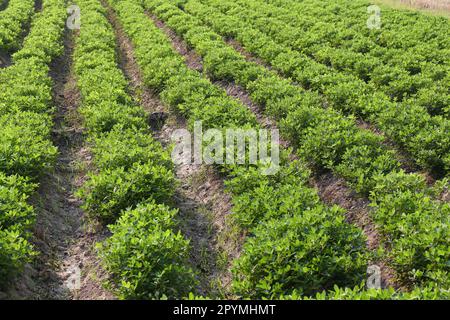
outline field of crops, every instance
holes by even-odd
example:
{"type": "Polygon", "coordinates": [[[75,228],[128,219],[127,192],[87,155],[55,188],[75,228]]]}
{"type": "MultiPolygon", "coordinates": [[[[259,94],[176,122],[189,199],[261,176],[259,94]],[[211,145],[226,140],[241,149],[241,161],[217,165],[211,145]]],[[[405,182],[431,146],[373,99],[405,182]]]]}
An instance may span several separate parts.
{"type": "MultiPolygon", "coordinates": [[[[450,21],[445,17],[375,5],[363,0],[0,0],[0,299],[445,299],[450,297],[450,21]],[[178,163],[175,158],[178,138],[197,134],[199,122],[207,138],[191,145],[210,161],[178,163]],[[271,132],[270,157],[251,163],[252,133],[271,132]],[[242,159],[233,157],[240,151],[218,139],[213,152],[208,141],[230,131],[246,132],[242,159]]],[[[260,141],[254,149],[258,153],[267,147],[260,141]]]]}

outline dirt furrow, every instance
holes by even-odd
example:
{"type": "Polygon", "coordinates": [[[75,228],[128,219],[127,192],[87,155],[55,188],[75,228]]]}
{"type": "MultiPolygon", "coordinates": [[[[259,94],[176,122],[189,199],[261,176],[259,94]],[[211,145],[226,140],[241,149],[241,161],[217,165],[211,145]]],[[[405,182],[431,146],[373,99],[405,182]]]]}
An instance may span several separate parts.
{"type": "Polygon", "coordinates": [[[35,6],[34,4],[35,12],[37,13],[42,11],[43,5],[43,0],[35,0],[35,6]]]}
{"type": "Polygon", "coordinates": [[[8,6],[9,4],[9,0],[3,0],[5,1],[0,1],[0,11],[1,11],[5,10],[8,6]]]}
{"type": "Polygon", "coordinates": [[[10,54],[1,50],[0,51],[0,69],[9,67],[12,63],[11,56],[10,54]]]}
{"type": "MultiPolygon", "coordinates": [[[[344,179],[336,176],[330,172],[316,172],[315,176],[311,178],[310,184],[316,188],[321,199],[328,205],[337,205],[347,210],[346,216],[349,222],[354,224],[362,229],[367,238],[367,247],[371,250],[376,250],[380,245],[380,235],[370,216],[369,200],[359,196],[348,187],[344,179]]],[[[221,87],[226,91],[228,95],[240,100],[245,105],[256,115],[257,119],[262,126],[266,128],[277,129],[276,122],[264,115],[261,107],[254,103],[245,89],[234,83],[223,81],[216,81],[215,84],[221,87]]],[[[172,30],[162,21],[155,16],[149,13],[148,15],[155,25],[161,29],[171,40],[175,49],[186,58],[186,62],[188,66],[198,66],[199,70],[203,70],[202,63],[202,59],[194,50],[190,49],[186,42],[172,30]]],[[[392,287],[397,288],[401,286],[395,280],[395,272],[389,267],[385,261],[375,261],[374,264],[377,264],[381,269],[383,287],[392,287]]],[[[293,146],[286,140],[281,140],[279,144],[286,148],[293,146]]],[[[291,156],[292,160],[297,158],[295,152],[291,156]]],[[[255,62],[256,58],[251,58],[249,54],[247,58],[255,62]]]]}
{"type": "MultiPolygon", "coordinates": [[[[176,166],[176,177],[181,182],[175,196],[175,205],[179,210],[179,225],[182,232],[191,242],[191,262],[200,274],[200,286],[198,290],[200,294],[211,296],[220,296],[227,291],[231,280],[230,266],[228,262],[233,260],[239,253],[241,235],[228,224],[228,218],[231,211],[231,199],[224,189],[223,179],[211,166],[190,164],[186,165],[176,166]]],[[[157,95],[145,86],[141,72],[134,56],[133,45],[125,33],[113,10],[103,0],[103,4],[108,10],[108,17],[115,30],[119,57],[119,64],[129,81],[129,88],[132,95],[149,114],[149,124],[153,130],[153,136],[166,147],[170,146],[172,133],[178,129],[186,129],[187,125],[185,120],[168,110],[166,106],[162,104],[157,95]]],[[[198,71],[202,64],[197,64],[191,66],[198,71]]]]}
{"type": "Polygon", "coordinates": [[[38,193],[32,201],[37,211],[37,218],[33,232],[33,242],[39,254],[34,263],[27,266],[25,271],[12,288],[9,296],[13,298],[26,299],[92,299],[113,298],[111,294],[102,288],[101,279],[105,277],[98,268],[98,263],[94,250],[94,244],[102,238],[104,231],[97,229],[86,223],[83,212],[80,208],[81,202],[73,195],[77,189],[86,179],[85,175],[90,163],[90,155],[83,142],[83,130],[81,118],[77,111],[79,104],[79,94],[74,76],[71,72],[74,36],[71,31],[66,31],[64,44],[65,48],[64,55],[54,61],[51,66],[50,76],[53,80],[53,102],[56,109],[52,139],[59,151],[58,157],[53,171],[48,173],[40,182],[38,193]]]}

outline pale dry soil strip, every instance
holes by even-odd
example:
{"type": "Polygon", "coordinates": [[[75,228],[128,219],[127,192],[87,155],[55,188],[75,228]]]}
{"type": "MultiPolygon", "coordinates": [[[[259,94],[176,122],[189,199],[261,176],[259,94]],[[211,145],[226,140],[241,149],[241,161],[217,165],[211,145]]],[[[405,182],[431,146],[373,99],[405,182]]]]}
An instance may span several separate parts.
{"type": "MultiPolygon", "coordinates": [[[[190,262],[199,273],[200,284],[197,293],[202,295],[223,297],[227,294],[231,280],[231,275],[229,262],[236,258],[239,254],[243,236],[229,222],[231,207],[231,199],[224,189],[223,178],[211,166],[190,164],[188,165],[176,166],[175,173],[180,183],[175,195],[175,207],[179,208],[179,226],[182,232],[191,242],[190,262]]],[[[103,5],[108,9],[108,19],[115,29],[120,66],[129,81],[131,94],[149,114],[148,121],[153,135],[165,148],[170,148],[172,132],[177,129],[186,129],[187,125],[184,119],[169,110],[159,99],[156,93],[145,86],[141,72],[134,55],[134,49],[132,43],[125,33],[114,11],[106,2],[102,1],[103,5]]]]}
{"type": "MultiPolygon", "coordinates": [[[[311,178],[310,184],[316,188],[321,199],[328,205],[337,205],[343,208],[347,211],[347,220],[362,229],[367,239],[367,247],[371,250],[376,250],[380,245],[381,236],[370,216],[370,211],[368,199],[363,198],[350,189],[344,179],[336,176],[330,172],[315,172],[315,176],[311,178]]],[[[247,92],[241,86],[229,82],[222,81],[214,83],[226,90],[227,94],[239,100],[251,110],[256,115],[257,119],[264,128],[277,129],[276,123],[262,113],[262,108],[253,102],[247,92]]],[[[178,36],[175,32],[166,26],[165,23],[152,14],[148,14],[149,18],[172,40],[173,46],[177,51],[185,57],[189,67],[202,71],[202,58],[191,49],[182,38],[178,36]]],[[[401,286],[395,279],[395,273],[385,260],[372,262],[381,268],[382,278],[382,287],[389,287],[400,288],[401,286]]],[[[253,58],[250,54],[246,53],[245,55],[249,61],[260,62],[257,58],[253,58]]],[[[289,142],[285,140],[280,141],[281,146],[286,148],[291,146],[289,142]]],[[[296,160],[295,152],[290,156],[296,160]]],[[[241,47],[240,51],[242,54],[243,50],[241,47]]]]}
{"type": "Polygon", "coordinates": [[[100,267],[94,248],[95,243],[106,237],[106,230],[91,221],[87,222],[81,209],[81,201],[75,197],[74,193],[86,180],[86,173],[90,166],[91,156],[88,149],[83,142],[83,130],[82,121],[77,109],[80,103],[80,95],[77,89],[76,80],[72,71],[72,60],[74,40],[74,33],[66,30],[64,55],[53,62],[50,74],[53,80],[53,99],[56,111],[52,136],[53,143],[58,147],[59,153],[54,170],[45,175],[41,181],[37,196],[32,200],[37,212],[37,219],[33,232],[33,242],[39,254],[35,262],[27,266],[25,271],[15,284],[9,293],[9,297],[19,299],[113,299],[113,295],[102,287],[102,282],[108,277],[100,267]]]}

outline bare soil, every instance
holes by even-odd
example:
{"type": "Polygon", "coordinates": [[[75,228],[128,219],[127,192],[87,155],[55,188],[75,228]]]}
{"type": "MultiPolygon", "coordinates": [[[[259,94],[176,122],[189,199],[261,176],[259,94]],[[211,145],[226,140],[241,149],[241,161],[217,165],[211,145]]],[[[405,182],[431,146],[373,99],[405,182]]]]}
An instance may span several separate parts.
{"type": "Polygon", "coordinates": [[[7,8],[8,4],[9,4],[9,0],[5,0],[5,1],[0,2],[0,11],[5,10],[3,9],[7,8]]]}
{"type": "Polygon", "coordinates": [[[0,50],[0,69],[9,67],[12,64],[11,55],[8,53],[0,50]]]}

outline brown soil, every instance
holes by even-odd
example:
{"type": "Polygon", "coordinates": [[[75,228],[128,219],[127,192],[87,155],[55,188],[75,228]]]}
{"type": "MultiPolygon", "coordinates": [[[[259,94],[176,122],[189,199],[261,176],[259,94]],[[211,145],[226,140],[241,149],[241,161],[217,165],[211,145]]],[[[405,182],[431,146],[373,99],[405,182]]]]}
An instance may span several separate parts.
{"type": "MultiPolygon", "coordinates": [[[[344,180],[330,173],[326,173],[312,178],[311,183],[317,190],[320,197],[326,204],[333,205],[338,205],[347,210],[347,217],[348,221],[356,225],[362,229],[367,238],[367,247],[371,250],[376,250],[380,244],[380,235],[370,217],[369,201],[360,197],[349,188],[344,180]]],[[[276,129],[276,123],[271,119],[263,115],[261,107],[251,101],[249,94],[241,87],[233,83],[223,81],[214,83],[224,89],[228,95],[238,99],[252,111],[256,115],[257,119],[262,126],[267,128],[276,129]]],[[[160,20],[153,15],[148,15],[160,29],[172,40],[173,46],[180,54],[186,57],[188,67],[192,63],[191,59],[196,56],[194,65],[201,63],[201,59],[185,42],[182,38],[177,35],[160,20]],[[188,49],[188,53],[184,52],[188,49]]],[[[383,287],[393,287],[398,288],[399,286],[395,281],[395,274],[393,270],[387,266],[385,262],[380,261],[375,262],[381,269],[383,287]]],[[[285,148],[291,147],[289,142],[282,140],[280,144],[285,148]]],[[[243,54],[249,59],[253,60],[250,54],[243,54]]],[[[291,159],[297,158],[294,154],[291,159]]],[[[240,48],[241,53],[245,50],[240,48]]]]}
{"type": "MultiPolygon", "coordinates": [[[[231,279],[230,265],[221,262],[223,253],[227,254],[226,260],[232,261],[238,254],[241,236],[231,229],[228,221],[231,210],[231,199],[224,189],[223,179],[211,166],[190,164],[177,166],[175,173],[180,183],[175,196],[175,205],[179,210],[179,226],[182,232],[191,242],[191,252],[190,259],[192,264],[199,273],[200,285],[198,289],[199,294],[211,296],[217,296],[228,289],[231,279]]],[[[162,126],[151,126],[155,129],[152,135],[166,147],[170,147],[172,133],[177,129],[186,129],[187,125],[184,119],[171,112],[162,104],[157,95],[144,85],[140,69],[133,54],[134,50],[131,42],[126,35],[113,10],[103,1],[103,5],[108,8],[108,17],[115,30],[118,47],[119,64],[129,80],[130,90],[133,96],[150,115],[165,113],[166,118],[162,126]]],[[[185,52],[188,62],[193,69],[200,70],[202,65],[197,56],[188,54],[187,48],[180,46],[179,50],[185,52]]]]}
{"type": "Polygon", "coordinates": [[[65,38],[65,54],[52,63],[50,75],[54,81],[53,92],[53,100],[56,107],[55,124],[53,131],[53,142],[59,148],[59,153],[54,171],[47,174],[40,183],[38,194],[32,201],[37,211],[37,219],[34,229],[33,242],[39,254],[35,262],[27,267],[21,278],[16,281],[7,296],[17,299],[110,299],[115,297],[103,288],[101,283],[107,276],[100,268],[94,249],[95,243],[105,237],[105,230],[88,225],[84,219],[84,213],[80,208],[81,202],[75,197],[74,193],[86,179],[86,172],[89,167],[91,158],[89,152],[83,145],[83,129],[77,109],[80,99],[75,80],[71,70],[73,47],[73,35],[67,30],[65,38]],[[80,275],[80,288],[74,287],[78,271],[80,275]]]}
{"type": "Polygon", "coordinates": [[[157,27],[164,31],[165,34],[171,39],[174,49],[181,55],[185,58],[186,65],[190,68],[202,73],[203,69],[202,57],[195,52],[195,51],[190,49],[188,45],[177,36],[175,32],[166,26],[164,22],[160,20],[154,15],[148,14],[151,19],[155,25],[157,27]]]}
{"type": "Polygon", "coordinates": [[[41,12],[43,7],[43,1],[41,0],[36,0],[35,3],[35,7],[34,5],[35,11],[36,12],[41,12]]]}
{"type": "Polygon", "coordinates": [[[9,67],[12,63],[11,56],[9,53],[4,52],[0,50],[0,69],[9,67]]]}

